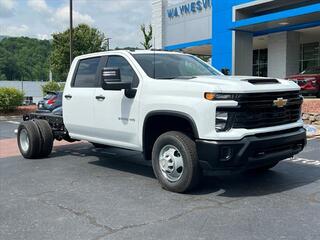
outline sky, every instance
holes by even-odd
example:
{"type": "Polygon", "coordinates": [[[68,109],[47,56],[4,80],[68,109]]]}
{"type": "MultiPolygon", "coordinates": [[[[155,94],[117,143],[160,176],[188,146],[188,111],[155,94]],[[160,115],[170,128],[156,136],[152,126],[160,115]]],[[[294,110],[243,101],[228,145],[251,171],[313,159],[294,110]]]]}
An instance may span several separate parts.
{"type": "MultiPolygon", "coordinates": [[[[147,25],[151,23],[151,6],[152,0],[73,0],[73,11],[74,25],[81,23],[85,23],[97,28],[104,33],[106,37],[110,37],[111,48],[129,46],[134,47],[139,46],[143,37],[140,30],[140,25],[145,24],[147,25]]],[[[0,0],[0,35],[17,36],[27,36],[42,39],[50,39],[52,33],[64,31],[69,27],[69,0],[0,0]]],[[[173,2],[178,0],[169,0],[173,2]]]]}

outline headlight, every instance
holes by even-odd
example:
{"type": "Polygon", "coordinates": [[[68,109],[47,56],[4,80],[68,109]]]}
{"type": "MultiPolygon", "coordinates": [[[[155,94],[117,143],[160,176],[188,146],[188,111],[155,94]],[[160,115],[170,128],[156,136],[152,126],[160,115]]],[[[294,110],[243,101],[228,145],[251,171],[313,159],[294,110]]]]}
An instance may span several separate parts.
{"type": "Polygon", "coordinates": [[[223,93],[219,93],[205,92],[204,94],[204,98],[208,100],[234,100],[236,98],[236,94],[223,93]]]}
{"type": "Polygon", "coordinates": [[[221,131],[225,131],[227,130],[227,126],[229,114],[228,112],[218,111],[216,113],[216,123],[215,127],[216,131],[221,132],[221,131]]]}

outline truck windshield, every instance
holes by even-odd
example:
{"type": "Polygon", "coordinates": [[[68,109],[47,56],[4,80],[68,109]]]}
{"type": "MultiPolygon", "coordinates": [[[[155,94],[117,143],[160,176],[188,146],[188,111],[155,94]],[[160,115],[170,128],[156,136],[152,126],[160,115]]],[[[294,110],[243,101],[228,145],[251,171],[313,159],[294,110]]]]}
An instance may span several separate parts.
{"type": "Polygon", "coordinates": [[[152,54],[140,54],[136,53],[138,54],[133,54],[133,56],[148,76],[155,79],[173,79],[177,78],[184,79],[188,79],[193,78],[197,76],[203,76],[222,75],[221,73],[203,62],[196,57],[190,55],[174,54],[158,54],[160,53],[152,54]]]}

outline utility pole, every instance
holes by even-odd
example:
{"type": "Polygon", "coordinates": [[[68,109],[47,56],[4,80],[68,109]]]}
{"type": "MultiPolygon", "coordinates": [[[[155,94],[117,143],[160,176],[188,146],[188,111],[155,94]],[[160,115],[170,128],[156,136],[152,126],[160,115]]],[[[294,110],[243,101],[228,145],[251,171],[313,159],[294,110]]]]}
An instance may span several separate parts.
{"type": "Polygon", "coordinates": [[[106,38],[107,44],[107,51],[111,50],[110,49],[110,40],[113,38],[106,38]]]}
{"type": "Polygon", "coordinates": [[[73,58],[73,15],[72,0],[70,0],[70,8],[69,6],[70,14],[70,40],[69,38],[70,44],[70,66],[71,66],[73,58]]]}

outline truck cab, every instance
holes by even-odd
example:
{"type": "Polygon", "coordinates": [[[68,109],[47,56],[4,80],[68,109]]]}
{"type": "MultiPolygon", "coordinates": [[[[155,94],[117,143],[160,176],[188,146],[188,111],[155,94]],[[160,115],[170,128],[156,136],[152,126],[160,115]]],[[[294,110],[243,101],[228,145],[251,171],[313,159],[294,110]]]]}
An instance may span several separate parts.
{"type": "MultiPolygon", "coordinates": [[[[243,171],[249,169],[269,169],[281,161],[302,151],[306,143],[306,136],[301,117],[301,106],[303,99],[299,92],[300,88],[295,82],[280,79],[239,76],[226,76],[208,64],[194,56],[180,53],[161,51],[110,51],[79,56],[75,58],[70,69],[63,95],[63,115],[62,138],[88,141],[100,146],[112,146],[142,152],[146,160],[151,160],[154,172],[162,186],[170,191],[185,192],[196,186],[202,174],[212,174],[223,172],[243,171]]],[[[47,118],[35,115],[26,120],[39,119],[46,120],[47,118]]],[[[47,121],[53,132],[52,121],[47,121]]]]}

